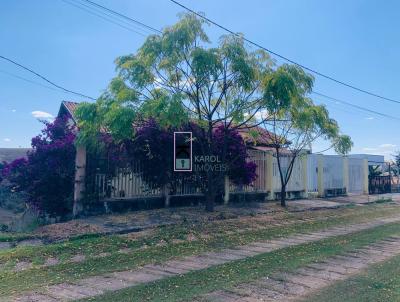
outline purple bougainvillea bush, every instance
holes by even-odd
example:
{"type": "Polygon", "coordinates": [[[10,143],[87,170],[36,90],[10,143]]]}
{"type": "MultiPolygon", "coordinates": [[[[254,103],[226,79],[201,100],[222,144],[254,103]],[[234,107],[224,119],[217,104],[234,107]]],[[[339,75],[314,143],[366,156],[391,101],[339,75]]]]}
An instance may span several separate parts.
{"type": "Polygon", "coordinates": [[[76,134],[75,128],[70,125],[67,118],[58,118],[52,122],[44,122],[45,127],[40,134],[32,139],[32,150],[27,154],[27,158],[19,158],[10,163],[5,164],[1,172],[3,178],[8,180],[14,191],[22,191],[27,193],[28,198],[27,202],[31,209],[37,210],[39,214],[57,217],[65,217],[71,212],[73,201],[73,194],[75,166],[75,155],[76,151],[74,143],[76,134]]]}
{"type": "Polygon", "coordinates": [[[223,124],[215,129],[213,134],[215,143],[215,147],[214,154],[224,159],[227,164],[227,174],[232,182],[237,185],[249,185],[257,178],[256,169],[257,167],[255,163],[249,160],[249,158],[246,145],[241,136],[237,130],[226,129],[223,124]]]}
{"type": "MultiPolygon", "coordinates": [[[[134,141],[128,148],[128,153],[130,158],[134,158],[143,164],[142,169],[144,178],[152,183],[161,187],[168,184],[173,191],[176,186],[182,178],[187,176],[188,174],[184,172],[173,172],[173,131],[191,131],[193,134],[193,155],[208,155],[203,153],[200,142],[202,135],[202,130],[198,125],[191,123],[184,125],[179,128],[162,128],[154,119],[150,119],[137,129],[134,141]]],[[[211,155],[217,155],[227,166],[227,171],[225,172],[233,183],[237,185],[247,185],[252,183],[256,178],[256,163],[249,161],[248,155],[245,143],[237,130],[225,129],[222,124],[213,131],[214,148],[211,155]]],[[[204,173],[198,173],[200,184],[194,181],[194,185],[201,187],[205,185],[207,175],[204,173]]],[[[191,182],[189,177],[185,182],[191,182]]],[[[216,178],[222,175],[214,175],[216,178]]]]}

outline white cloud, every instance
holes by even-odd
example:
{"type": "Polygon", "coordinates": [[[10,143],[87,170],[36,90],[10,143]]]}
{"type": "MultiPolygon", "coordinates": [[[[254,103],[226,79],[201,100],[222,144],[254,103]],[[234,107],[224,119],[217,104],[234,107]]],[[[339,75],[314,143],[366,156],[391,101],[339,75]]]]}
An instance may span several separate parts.
{"type": "Polygon", "coordinates": [[[14,113],[18,110],[15,109],[10,110],[14,113]]]}
{"type": "MultiPolygon", "coordinates": [[[[266,110],[259,110],[261,111],[256,112],[253,117],[254,118],[257,120],[261,121],[262,120],[267,118],[268,116],[268,111],[266,110]]],[[[244,115],[244,117],[249,118],[251,114],[252,116],[253,114],[254,113],[249,114],[251,113],[245,112],[244,115]]]]}
{"type": "Polygon", "coordinates": [[[268,116],[268,111],[266,110],[261,110],[257,112],[256,112],[254,116],[256,119],[261,120],[266,119],[268,116]]]}
{"type": "Polygon", "coordinates": [[[370,120],[374,120],[376,118],[372,117],[368,117],[365,119],[370,120]]]}
{"type": "Polygon", "coordinates": [[[373,151],[377,151],[379,149],[375,148],[366,147],[361,149],[364,151],[369,152],[373,151]]]}
{"type": "Polygon", "coordinates": [[[51,120],[54,119],[54,116],[51,114],[47,112],[41,111],[34,111],[31,113],[33,117],[39,119],[43,120],[43,119],[47,120],[51,120]]]}
{"type": "Polygon", "coordinates": [[[11,139],[9,138],[4,138],[3,141],[6,142],[11,142],[11,139]]]}
{"type": "Polygon", "coordinates": [[[375,147],[366,147],[362,148],[362,151],[367,154],[380,155],[386,156],[385,157],[386,159],[391,158],[394,153],[395,153],[397,145],[389,143],[385,143],[375,147]]]}
{"type": "Polygon", "coordinates": [[[397,146],[395,144],[391,144],[387,143],[388,144],[382,144],[378,147],[380,148],[387,149],[391,149],[397,146]]]}

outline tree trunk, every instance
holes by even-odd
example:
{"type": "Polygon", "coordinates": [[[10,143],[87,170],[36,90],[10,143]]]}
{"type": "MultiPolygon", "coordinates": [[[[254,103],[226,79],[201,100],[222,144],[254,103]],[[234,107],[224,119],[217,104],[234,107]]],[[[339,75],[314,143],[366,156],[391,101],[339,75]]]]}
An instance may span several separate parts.
{"type": "Polygon", "coordinates": [[[281,197],[280,195],[281,205],[282,207],[286,207],[287,206],[286,201],[286,186],[282,185],[281,188],[281,197]]]}
{"type": "Polygon", "coordinates": [[[168,184],[165,184],[163,187],[164,204],[165,207],[169,207],[170,205],[170,197],[171,197],[169,188],[168,184]]]}
{"type": "Polygon", "coordinates": [[[86,161],[86,148],[84,147],[78,146],[76,151],[75,168],[75,174],[74,191],[73,214],[74,218],[78,217],[82,212],[83,209],[82,200],[84,196],[85,186],[86,161]]]}
{"type": "Polygon", "coordinates": [[[214,185],[212,177],[212,173],[208,173],[208,180],[206,196],[206,211],[211,212],[215,211],[214,210],[214,204],[215,196],[214,189],[214,185]]]}
{"type": "MultiPolygon", "coordinates": [[[[207,173],[207,181],[206,202],[206,211],[211,212],[215,211],[214,210],[215,191],[215,187],[214,183],[215,181],[214,177],[215,177],[214,173],[210,170],[208,170],[207,173]]],[[[208,122],[207,141],[207,154],[205,155],[212,155],[213,137],[212,132],[213,128],[211,118],[210,118],[208,122]]]]}
{"type": "Polygon", "coordinates": [[[224,177],[224,203],[225,205],[229,203],[230,196],[229,185],[229,178],[226,174],[224,177]]]}

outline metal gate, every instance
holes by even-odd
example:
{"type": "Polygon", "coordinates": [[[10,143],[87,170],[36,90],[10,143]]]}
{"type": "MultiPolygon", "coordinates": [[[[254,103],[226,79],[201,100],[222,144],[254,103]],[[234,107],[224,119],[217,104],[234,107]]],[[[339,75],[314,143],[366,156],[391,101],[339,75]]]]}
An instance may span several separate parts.
{"type": "Polygon", "coordinates": [[[387,176],[373,176],[369,177],[369,194],[377,194],[390,193],[391,191],[391,178],[388,174],[387,176]]]}

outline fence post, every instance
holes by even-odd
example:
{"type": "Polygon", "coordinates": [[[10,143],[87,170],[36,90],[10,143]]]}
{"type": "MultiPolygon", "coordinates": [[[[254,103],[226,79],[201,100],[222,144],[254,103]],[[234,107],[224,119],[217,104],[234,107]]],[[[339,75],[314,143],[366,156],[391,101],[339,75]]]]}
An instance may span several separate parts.
{"type": "Polygon", "coordinates": [[[77,217],[81,213],[83,209],[82,200],[84,195],[85,187],[86,162],[86,148],[83,146],[78,146],[76,150],[75,165],[75,171],[74,188],[73,217],[77,217]]]}
{"type": "Polygon", "coordinates": [[[323,197],[325,196],[324,187],[324,179],[323,175],[324,159],[322,154],[321,154],[319,155],[318,156],[318,166],[317,164],[318,170],[317,178],[318,180],[318,197],[323,197]]]}
{"type": "Polygon", "coordinates": [[[363,186],[363,193],[365,194],[369,194],[369,177],[368,161],[369,160],[365,159],[363,161],[363,177],[364,181],[363,186]]]}
{"type": "Polygon", "coordinates": [[[169,207],[170,205],[170,192],[169,187],[166,183],[166,185],[164,185],[162,191],[163,191],[164,201],[164,205],[165,207],[169,207]]]}
{"type": "Polygon", "coordinates": [[[343,186],[345,190],[345,193],[348,194],[349,188],[349,165],[348,158],[346,157],[342,157],[343,159],[343,186]]]}
{"type": "Polygon", "coordinates": [[[276,199],[274,197],[273,178],[273,157],[271,153],[267,153],[266,156],[266,188],[269,193],[268,198],[268,200],[272,200],[276,199]]]}
{"type": "Polygon", "coordinates": [[[307,172],[308,166],[307,162],[308,160],[308,156],[307,154],[303,154],[301,158],[302,167],[303,171],[303,176],[302,174],[303,180],[303,187],[304,189],[303,198],[308,198],[308,170],[307,172]]]}
{"type": "Polygon", "coordinates": [[[224,180],[224,204],[228,204],[229,203],[230,195],[230,187],[229,176],[227,175],[225,175],[224,180]]]}

